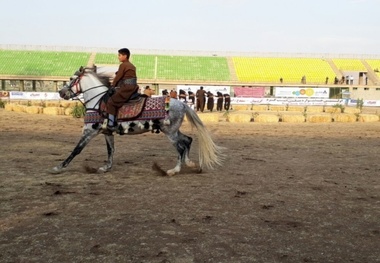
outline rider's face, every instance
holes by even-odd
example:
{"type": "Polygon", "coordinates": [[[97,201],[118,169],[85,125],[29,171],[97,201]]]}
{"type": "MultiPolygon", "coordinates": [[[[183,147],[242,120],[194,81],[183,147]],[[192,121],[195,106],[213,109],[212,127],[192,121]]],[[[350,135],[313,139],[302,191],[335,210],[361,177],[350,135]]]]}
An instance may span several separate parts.
{"type": "Polygon", "coordinates": [[[127,55],[124,55],[119,53],[118,56],[119,61],[121,62],[125,62],[127,59],[127,55]]]}

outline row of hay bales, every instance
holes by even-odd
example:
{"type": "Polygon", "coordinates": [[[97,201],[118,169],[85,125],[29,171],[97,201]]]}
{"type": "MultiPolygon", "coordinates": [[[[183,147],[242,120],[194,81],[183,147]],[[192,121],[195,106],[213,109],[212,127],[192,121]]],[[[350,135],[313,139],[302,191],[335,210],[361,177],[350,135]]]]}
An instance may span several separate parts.
{"type": "MultiPolygon", "coordinates": [[[[247,122],[268,123],[286,122],[287,123],[302,123],[306,122],[313,123],[344,122],[379,122],[380,118],[378,114],[362,114],[359,108],[348,107],[344,108],[344,112],[342,112],[342,108],[329,106],[290,106],[268,105],[253,105],[247,110],[248,106],[240,107],[245,105],[235,105],[233,110],[223,113],[216,112],[214,113],[204,113],[198,114],[202,121],[207,122],[212,122],[227,121],[233,123],[243,123],[247,122]]],[[[9,111],[22,112],[34,114],[63,115],[71,115],[73,108],[78,105],[79,101],[20,101],[5,104],[5,110],[9,111]]]]}
{"type": "Polygon", "coordinates": [[[73,108],[78,105],[79,101],[17,101],[19,102],[6,103],[4,106],[6,111],[23,112],[33,114],[61,115],[71,115],[73,108]]]}
{"type": "Polygon", "coordinates": [[[379,114],[363,114],[359,108],[349,107],[317,106],[292,106],[270,105],[253,105],[248,108],[243,105],[235,105],[233,109],[227,113],[217,115],[213,113],[207,113],[199,114],[200,118],[205,122],[217,122],[224,119],[229,122],[234,123],[256,122],[259,123],[275,123],[279,122],[294,123],[305,123],[303,122],[316,123],[343,122],[379,122],[380,118],[379,114]]]}
{"type": "Polygon", "coordinates": [[[379,115],[371,114],[362,114],[340,113],[335,113],[331,114],[327,113],[304,115],[306,114],[290,114],[286,113],[272,114],[268,113],[260,114],[254,114],[234,112],[231,112],[224,117],[218,114],[210,113],[204,113],[199,115],[200,119],[204,122],[218,122],[222,119],[225,118],[226,121],[233,123],[247,123],[251,122],[262,123],[276,123],[280,122],[289,123],[306,123],[304,122],[313,123],[346,122],[379,122],[379,115]]]}

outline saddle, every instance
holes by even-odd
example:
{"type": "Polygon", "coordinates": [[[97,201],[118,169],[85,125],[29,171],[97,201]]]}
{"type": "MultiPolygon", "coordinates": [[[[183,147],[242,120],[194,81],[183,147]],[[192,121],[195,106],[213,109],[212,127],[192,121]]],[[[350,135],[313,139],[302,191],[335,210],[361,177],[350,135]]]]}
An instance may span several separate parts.
{"type": "MultiPolygon", "coordinates": [[[[130,100],[123,105],[118,111],[117,118],[117,122],[129,121],[134,120],[146,120],[163,119],[167,117],[167,111],[165,105],[165,97],[147,97],[146,95],[142,95],[136,92],[132,95],[130,100]]],[[[106,109],[106,102],[112,94],[106,93],[101,100],[99,109],[99,113],[87,111],[85,117],[85,123],[102,123],[104,118],[107,118],[106,109]]]]}

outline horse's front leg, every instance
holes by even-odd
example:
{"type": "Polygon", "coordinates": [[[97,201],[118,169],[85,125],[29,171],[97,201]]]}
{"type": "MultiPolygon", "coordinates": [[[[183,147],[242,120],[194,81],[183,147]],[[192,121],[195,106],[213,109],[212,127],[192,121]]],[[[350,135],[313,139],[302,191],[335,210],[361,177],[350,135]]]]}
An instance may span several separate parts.
{"type": "Polygon", "coordinates": [[[108,171],[112,168],[113,162],[113,157],[115,148],[114,147],[114,138],[113,134],[106,134],[105,137],[105,141],[106,139],[108,157],[107,164],[103,166],[98,169],[98,172],[102,172],[104,173],[108,171]]]}
{"type": "Polygon", "coordinates": [[[66,160],[65,160],[59,165],[53,168],[51,172],[54,173],[58,174],[58,173],[62,172],[63,168],[66,168],[76,155],[80,154],[83,149],[91,140],[93,138],[99,133],[99,130],[94,129],[90,128],[89,129],[85,127],[82,136],[74,149],[71,153],[66,160]]]}

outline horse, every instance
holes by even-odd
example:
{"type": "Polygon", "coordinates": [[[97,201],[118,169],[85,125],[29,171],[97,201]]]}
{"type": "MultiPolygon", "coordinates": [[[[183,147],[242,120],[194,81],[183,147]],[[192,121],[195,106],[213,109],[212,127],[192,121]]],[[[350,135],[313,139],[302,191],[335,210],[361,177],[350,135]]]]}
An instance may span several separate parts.
{"type": "MultiPolygon", "coordinates": [[[[223,147],[219,146],[214,142],[205,126],[197,114],[186,104],[176,99],[171,98],[167,106],[166,101],[166,97],[161,96],[157,98],[164,102],[162,106],[165,116],[154,116],[141,120],[134,118],[125,120],[121,119],[117,120],[117,127],[116,134],[125,135],[140,134],[148,132],[164,133],[178,152],[177,162],[174,168],[166,171],[160,170],[166,175],[171,176],[180,172],[183,162],[189,167],[197,169],[200,173],[204,167],[213,169],[217,166],[221,166],[224,160],[223,147]],[[195,127],[198,133],[199,149],[198,158],[199,166],[189,159],[189,153],[193,139],[179,131],[184,119],[185,115],[192,127],[195,127]]],[[[78,99],[81,97],[86,110],[85,121],[81,138],[71,153],[63,162],[52,169],[51,173],[61,173],[69,164],[84,148],[93,138],[99,134],[104,134],[107,148],[108,158],[106,164],[96,170],[99,173],[104,173],[111,170],[113,163],[113,157],[115,149],[114,144],[114,132],[106,132],[106,128],[102,121],[106,118],[102,114],[101,109],[103,98],[109,94],[109,77],[97,72],[96,67],[81,67],[70,79],[70,81],[59,90],[60,97],[66,100],[78,99]]],[[[145,98],[148,100],[153,98],[145,98]]]]}

